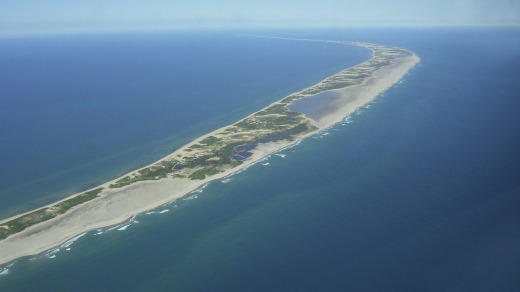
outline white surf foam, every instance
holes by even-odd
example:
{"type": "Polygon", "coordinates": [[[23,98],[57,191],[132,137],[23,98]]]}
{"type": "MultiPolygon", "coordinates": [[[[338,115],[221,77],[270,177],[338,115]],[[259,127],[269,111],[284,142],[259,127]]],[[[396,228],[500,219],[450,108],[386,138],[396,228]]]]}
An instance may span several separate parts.
{"type": "Polygon", "coordinates": [[[87,232],[83,233],[67,241],[60,246],[60,248],[67,248],[71,246],[74,242],[83,236],[87,234],[85,233],[87,232]]]}
{"type": "Polygon", "coordinates": [[[125,228],[125,229],[133,223],[135,222],[134,220],[135,216],[134,214],[134,216],[130,218],[129,223],[128,221],[121,224],[119,224],[108,229],[105,231],[111,231],[115,229],[120,230],[120,228],[126,227],[125,228]]]}
{"type": "Polygon", "coordinates": [[[137,214],[133,216],[130,218],[130,224],[138,224],[139,222],[140,221],[136,220],[136,217],[139,215],[137,214]]]}
{"type": "Polygon", "coordinates": [[[198,195],[194,194],[195,195],[191,195],[183,199],[183,200],[187,201],[185,200],[190,200],[197,199],[198,197],[198,195]]]}
{"type": "Polygon", "coordinates": [[[123,231],[127,229],[131,224],[126,224],[128,225],[125,225],[117,229],[119,231],[123,231]]]}
{"type": "Polygon", "coordinates": [[[44,256],[48,258],[52,258],[50,259],[56,258],[56,255],[60,252],[60,248],[56,248],[51,250],[50,250],[46,252],[44,256]]]}
{"type": "Polygon", "coordinates": [[[192,193],[202,193],[204,190],[208,185],[208,183],[205,184],[198,189],[191,192],[192,193]]]}
{"type": "Polygon", "coordinates": [[[121,225],[117,225],[115,226],[110,228],[105,231],[111,231],[120,227],[121,227],[121,225]]]}

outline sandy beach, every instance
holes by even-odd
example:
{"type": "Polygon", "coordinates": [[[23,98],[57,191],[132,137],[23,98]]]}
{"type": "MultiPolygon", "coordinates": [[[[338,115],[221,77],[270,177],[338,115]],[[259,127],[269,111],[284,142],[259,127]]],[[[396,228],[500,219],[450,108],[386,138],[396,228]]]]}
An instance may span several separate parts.
{"type": "MultiPolygon", "coordinates": [[[[296,141],[284,141],[261,144],[252,151],[253,155],[247,158],[241,165],[203,180],[197,180],[170,178],[153,181],[142,181],[120,188],[114,189],[108,187],[122,177],[117,178],[98,187],[104,188],[99,197],[78,206],[66,213],[44,222],[30,227],[1,241],[0,242],[0,264],[7,263],[21,257],[39,254],[62,244],[68,240],[87,231],[124,222],[135,215],[158,207],[167,203],[185,196],[191,192],[212,181],[221,179],[241,170],[282,149],[293,145],[303,139],[342,121],[348,116],[396,83],[413,67],[419,62],[419,58],[412,54],[411,56],[401,57],[393,64],[379,69],[371,76],[366,78],[361,84],[333,90],[338,93],[339,98],[335,99],[333,109],[325,114],[310,121],[320,129],[302,137],[296,141]]],[[[227,126],[205,135],[186,145],[157,162],[165,160],[184,153],[188,147],[207,137],[223,131],[227,126]]],[[[0,225],[22,215],[22,214],[0,221],[0,225]]]]}
{"type": "Polygon", "coordinates": [[[316,125],[321,129],[327,128],[335,124],[354,112],[361,107],[367,104],[384,91],[400,81],[404,75],[420,61],[419,57],[414,55],[405,58],[401,58],[394,64],[382,68],[374,73],[372,77],[368,78],[361,84],[331,91],[338,93],[339,97],[333,102],[332,111],[329,111],[315,120],[316,125]]]}

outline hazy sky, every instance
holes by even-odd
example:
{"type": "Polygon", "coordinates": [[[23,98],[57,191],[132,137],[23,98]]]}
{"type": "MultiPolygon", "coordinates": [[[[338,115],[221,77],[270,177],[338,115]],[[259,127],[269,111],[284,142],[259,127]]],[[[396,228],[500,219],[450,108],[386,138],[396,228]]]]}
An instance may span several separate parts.
{"type": "Polygon", "coordinates": [[[314,27],[391,26],[421,26],[486,25],[520,25],[520,0],[431,0],[427,1],[415,0],[364,0],[360,1],[346,0],[174,0],[7,0],[0,0],[0,33],[120,29],[193,28],[220,27],[249,27],[253,26],[286,27],[299,26],[314,27]]]}

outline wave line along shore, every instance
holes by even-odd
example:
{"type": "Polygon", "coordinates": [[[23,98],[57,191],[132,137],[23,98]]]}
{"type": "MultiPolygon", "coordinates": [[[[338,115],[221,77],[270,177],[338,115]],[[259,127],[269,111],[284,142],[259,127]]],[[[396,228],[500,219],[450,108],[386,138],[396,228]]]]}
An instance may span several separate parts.
{"type": "Polygon", "coordinates": [[[241,170],[271,154],[292,145],[341,121],[397,82],[420,61],[419,57],[409,51],[399,48],[366,43],[269,37],[277,39],[300,41],[313,41],[364,47],[372,51],[372,58],[358,65],[341,71],[308,88],[283,98],[231,125],[226,126],[200,137],[154,163],[108,182],[88,191],[72,195],[60,201],[26,213],[17,215],[0,221],[0,264],[5,264],[21,257],[39,254],[62,244],[73,237],[93,229],[105,227],[123,222],[135,215],[155,208],[184,196],[211,181],[223,178],[241,170]],[[318,116],[308,116],[288,109],[296,101],[300,102],[324,92],[333,92],[335,99],[325,101],[329,109],[325,114],[318,116]]]}

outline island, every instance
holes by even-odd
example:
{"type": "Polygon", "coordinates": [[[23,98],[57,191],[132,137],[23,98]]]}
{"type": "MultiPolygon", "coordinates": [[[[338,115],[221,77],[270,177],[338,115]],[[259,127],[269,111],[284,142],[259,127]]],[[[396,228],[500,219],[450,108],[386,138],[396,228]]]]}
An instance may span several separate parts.
{"type": "Polygon", "coordinates": [[[135,215],[155,208],[184,196],[213,180],[221,179],[239,171],[271,154],[292,145],[341,121],[397,82],[421,60],[409,50],[395,47],[357,42],[298,39],[290,39],[298,41],[316,41],[341,45],[353,45],[371,50],[372,55],[370,59],[358,65],[341,71],[304,90],[292,94],[250,115],[235,123],[216,130],[195,140],[156,162],[87,191],[70,196],[62,200],[35,210],[14,216],[0,221],[0,264],[8,263],[18,258],[38,254],[60,245],[69,240],[91,230],[124,222],[135,215]]]}

